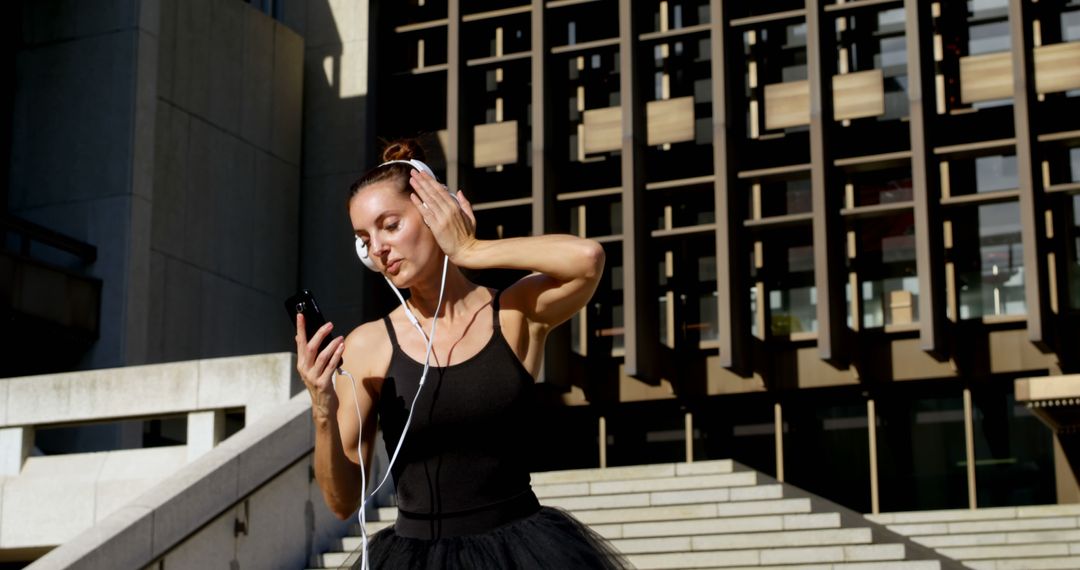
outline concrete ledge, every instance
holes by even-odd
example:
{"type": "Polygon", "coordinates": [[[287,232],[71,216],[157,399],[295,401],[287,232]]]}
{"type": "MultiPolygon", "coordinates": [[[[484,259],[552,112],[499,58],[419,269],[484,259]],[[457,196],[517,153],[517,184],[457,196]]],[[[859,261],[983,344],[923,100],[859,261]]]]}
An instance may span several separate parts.
{"type": "Polygon", "coordinates": [[[103,570],[120,567],[142,568],[166,553],[223,512],[229,510],[253,490],[311,452],[313,445],[310,416],[310,397],[303,392],[265,414],[263,419],[245,428],[210,452],[184,467],[90,529],[50,552],[29,567],[35,570],[72,567],[103,570]]]}
{"type": "Polygon", "coordinates": [[[195,411],[240,407],[247,408],[247,422],[252,423],[266,410],[287,399],[302,389],[295,371],[295,355],[289,352],[259,355],[224,358],[0,379],[0,405],[0,427],[15,427],[185,413],[195,411]]]}

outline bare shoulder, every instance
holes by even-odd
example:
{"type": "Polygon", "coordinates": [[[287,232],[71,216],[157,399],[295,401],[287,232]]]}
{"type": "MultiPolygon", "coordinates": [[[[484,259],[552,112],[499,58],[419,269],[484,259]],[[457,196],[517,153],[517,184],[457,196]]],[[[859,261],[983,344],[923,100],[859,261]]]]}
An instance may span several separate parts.
{"type": "Polygon", "coordinates": [[[358,380],[363,379],[364,384],[377,391],[388,367],[392,353],[392,348],[382,320],[366,322],[352,330],[345,338],[345,346],[343,356],[343,368],[352,373],[358,380]]]}

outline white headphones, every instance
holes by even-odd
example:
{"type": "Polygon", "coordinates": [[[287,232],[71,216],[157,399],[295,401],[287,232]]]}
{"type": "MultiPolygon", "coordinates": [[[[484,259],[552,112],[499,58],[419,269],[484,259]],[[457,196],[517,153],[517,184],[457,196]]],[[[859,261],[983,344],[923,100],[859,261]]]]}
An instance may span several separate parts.
{"type": "MultiPolygon", "coordinates": [[[[363,264],[369,269],[374,271],[378,271],[374,263],[369,254],[368,247],[358,235],[355,239],[355,247],[357,255],[363,264]]],[[[421,161],[416,159],[408,160],[393,160],[382,163],[377,168],[390,164],[397,163],[408,164],[420,171],[425,172],[437,181],[437,178],[432,170],[428,165],[421,161]]]]}

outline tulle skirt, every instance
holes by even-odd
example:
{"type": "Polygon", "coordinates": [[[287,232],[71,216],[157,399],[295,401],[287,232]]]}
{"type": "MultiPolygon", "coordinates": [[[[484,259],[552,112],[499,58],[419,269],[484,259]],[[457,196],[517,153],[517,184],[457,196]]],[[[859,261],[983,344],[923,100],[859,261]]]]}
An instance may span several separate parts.
{"type": "MultiPolygon", "coordinates": [[[[381,530],[370,539],[368,552],[371,558],[369,566],[372,570],[419,569],[454,569],[473,570],[496,569],[623,569],[631,567],[613,547],[596,533],[561,509],[550,507],[542,507],[533,514],[483,533],[427,540],[398,536],[392,527],[381,530]]],[[[356,560],[353,569],[360,569],[358,552],[349,560],[356,560]]]]}

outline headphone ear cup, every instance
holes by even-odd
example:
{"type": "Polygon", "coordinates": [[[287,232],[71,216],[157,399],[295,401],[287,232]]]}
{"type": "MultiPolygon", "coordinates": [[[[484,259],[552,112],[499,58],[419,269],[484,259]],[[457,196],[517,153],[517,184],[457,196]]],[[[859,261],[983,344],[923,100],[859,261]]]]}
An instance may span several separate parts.
{"type": "Polygon", "coordinates": [[[362,263],[369,269],[373,271],[378,271],[369,255],[367,247],[361,239],[358,236],[355,240],[355,248],[357,255],[362,263]]]}

